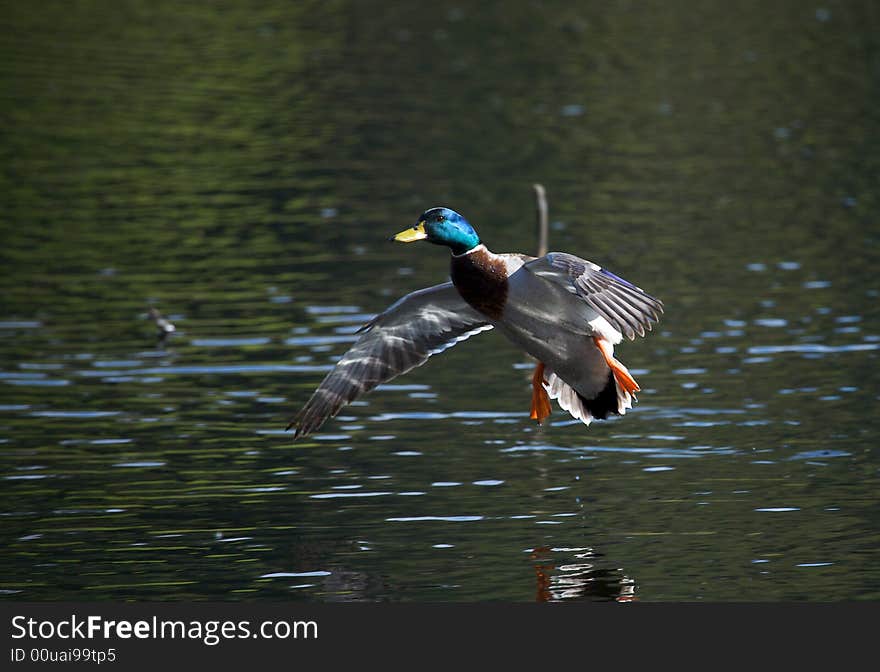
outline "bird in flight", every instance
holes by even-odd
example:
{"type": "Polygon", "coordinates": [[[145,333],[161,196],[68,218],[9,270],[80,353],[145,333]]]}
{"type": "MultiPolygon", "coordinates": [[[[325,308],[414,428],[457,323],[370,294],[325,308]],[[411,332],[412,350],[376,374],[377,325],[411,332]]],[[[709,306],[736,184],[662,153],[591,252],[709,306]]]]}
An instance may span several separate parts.
{"type": "Polygon", "coordinates": [[[494,329],[538,361],[532,379],[530,417],[542,423],[551,413],[550,399],[584,424],[613,415],[624,415],[640,388],[625,366],[614,355],[614,346],[624,340],[646,335],[663,312],[662,302],[620,277],[594,263],[568,253],[552,252],[538,258],[518,253],[492,253],[464,217],[449,208],[437,207],[425,211],[414,225],[391,238],[399,242],[428,241],[451,249],[451,280],[404,296],[361,328],[356,342],[339,360],[287,428],[295,428],[294,440],[311,434],[339,412],[341,408],[373,388],[425,363],[431,357],[478,333],[494,329]]]}

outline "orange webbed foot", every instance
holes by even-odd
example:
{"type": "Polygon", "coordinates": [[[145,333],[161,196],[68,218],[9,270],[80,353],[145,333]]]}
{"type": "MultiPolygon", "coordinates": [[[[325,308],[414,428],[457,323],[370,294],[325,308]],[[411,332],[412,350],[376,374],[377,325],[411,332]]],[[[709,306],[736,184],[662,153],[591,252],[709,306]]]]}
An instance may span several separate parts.
{"type": "Polygon", "coordinates": [[[536,367],[533,375],[532,382],[533,391],[531,401],[530,418],[536,420],[541,424],[551,413],[550,399],[546,391],[543,386],[544,378],[544,362],[539,362],[536,367]]]}
{"type": "Polygon", "coordinates": [[[613,375],[618,386],[631,395],[641,390],[639,386],[626,367],[618,360],[613,357],[613,346],[607,341],[599,337],[594,336],[593,341],[602,354],[613,375]]]}

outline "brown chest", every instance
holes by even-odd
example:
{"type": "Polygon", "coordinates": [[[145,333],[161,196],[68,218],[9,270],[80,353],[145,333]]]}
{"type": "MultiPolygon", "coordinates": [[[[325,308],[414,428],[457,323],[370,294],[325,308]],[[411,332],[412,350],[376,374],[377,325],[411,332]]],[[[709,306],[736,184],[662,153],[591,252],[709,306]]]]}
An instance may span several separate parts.
{"type": "Polygon", "coordinates": [[[452,257],[451,268],[451,279],[464,300],[474,308],[493,320],[499,320],[503,314],[508,292],[507,269],[504,260],[492,256],[483,249],[468,254],[452,257]]]}

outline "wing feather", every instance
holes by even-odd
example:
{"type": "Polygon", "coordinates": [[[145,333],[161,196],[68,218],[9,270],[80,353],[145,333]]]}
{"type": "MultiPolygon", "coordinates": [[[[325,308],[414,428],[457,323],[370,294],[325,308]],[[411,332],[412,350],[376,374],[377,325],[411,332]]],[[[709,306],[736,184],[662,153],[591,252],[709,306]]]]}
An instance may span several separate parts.
{"type": "Polygon", "coordinates": [[[296,427],[294,439],[303,437],[317,430],[326,420],[335,416],[341,408],[378,385],[425,363],[430,356],[441,352],[475,334],[492,328],[484,316],[465,303],[451,283],[447,282],[408,294],[371,320],[359,331],[360,337],[340,359],[287,428],[296,427]]]}
{"type": "Polygon", "coordinates": [[[630,340],[634,340],[636,335],[644,336],[660,318],[663,312],[663,303],[636,286],[593,263],[570,254],[553,252],[545,256],[526,263],[525,268],[544,279],[561,284],[581,297],[590,307],[630,340]]]}

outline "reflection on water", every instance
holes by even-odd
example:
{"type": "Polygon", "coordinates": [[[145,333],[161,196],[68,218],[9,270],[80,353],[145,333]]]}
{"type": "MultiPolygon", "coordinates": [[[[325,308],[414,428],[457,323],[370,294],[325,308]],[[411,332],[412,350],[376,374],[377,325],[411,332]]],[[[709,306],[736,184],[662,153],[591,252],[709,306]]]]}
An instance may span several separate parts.
{"type": "Polygon", "coordinates": [[[3,216],[0,220],[0,540],[4,545],[0,592],[18,599],[569,600],[836,600],[880,598],[877,519],[878,280],[877,173],[876,9],[867,1],[815,10],[792,3],[727,9],[676,2],[652,9],[627,3],[481,6],[299,3],[225,10],[160,2],[125,3],[105,12],[51,2],[39,13],[9,7],[7,39],[0,45],[3,216]],[[467,213],[494,250],[534,249],[532,184],[548,186],[552,246],[599,262],[664,298],[668,312],[651,338],[619,349],[644,388],[633,413],[586,429],[557,410],[544,428],[528,421],[529,364],[496,334],[471,340],[357,401],[307,442],[294,445],[283,427],[369,318],[404,293],[444,279],[448,262],[436,251],[393,247],[384,240],[429,206],[443,203],[467,213]],[[151,306],[176,326],[160,340],[151,306]]]}
{"type": "Polygon", "coordinates": [[[532,551],[537,586],[536,601],[542,602],[589,599],[603,601],[629,602],[637,599],[635,592],[635,581],[619,572],[596,567],[596,554],[589,548],[555,548],[541,547],[532,551]],[[552,559],[554,552],[573,553],[575,561],[557,566],[552,559]]]}

